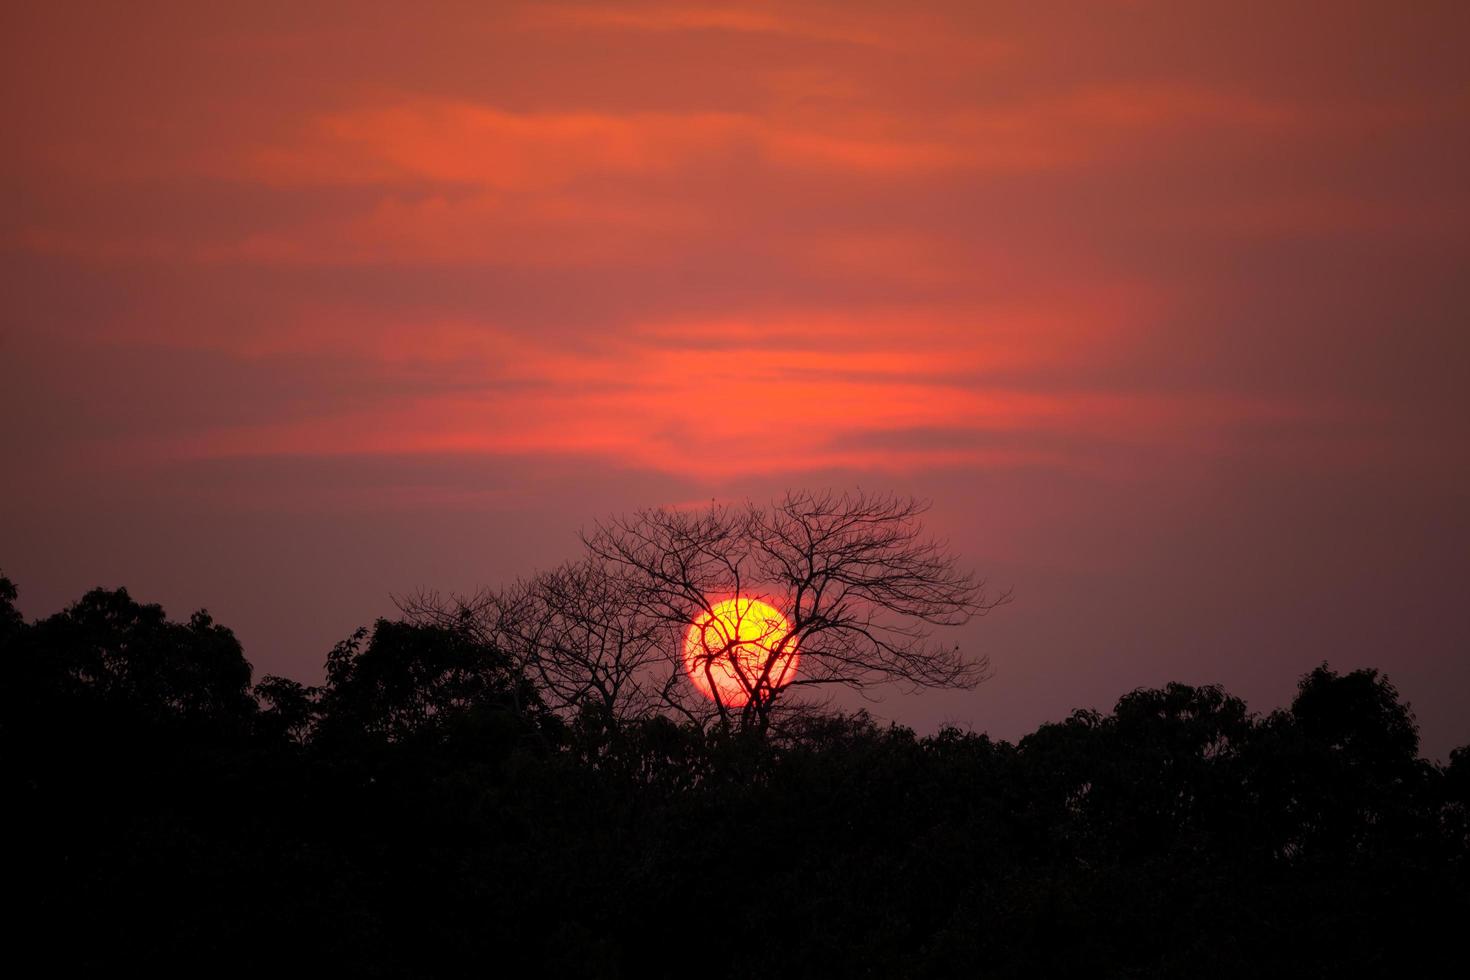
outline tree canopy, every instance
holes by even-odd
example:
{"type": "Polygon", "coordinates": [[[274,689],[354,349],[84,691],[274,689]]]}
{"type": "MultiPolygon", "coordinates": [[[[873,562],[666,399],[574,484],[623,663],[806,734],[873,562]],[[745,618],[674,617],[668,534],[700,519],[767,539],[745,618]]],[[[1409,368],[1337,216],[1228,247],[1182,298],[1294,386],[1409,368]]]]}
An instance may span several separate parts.
{"type": "Polygon", "coordinates": [[[201,612],[180,623],[122,591],[94,590],[60,613],[28,624],[15,610],[16,588],[0,577],[0,746],[13,845],[12,888],[24,898],[11,955],[70,972],[136,967],[158,974],[313,972],[369,976],[453,976],[490,971],[578,976],[1069,976],[1414,975],[1454,952],[1470,900],[1470,751],[1457,749],[1444,766],[1420,758],[1413,714],[1384,674],[1314,667],[1287,708],[1259,715],[1218,686],[1176,683],[1125,693],[1109,711],[1081,710],[1012,744],[952,728],[925,736],[866,716],[814,710],[777,717],[767,731],[705,724],[658,712],[618,717],[591,699],[579,713],[552,711],[553,684],[482,633],[476,622],[377,621],[328,651],[322,685],[265,676],[256,685],[234,635],[201,612]]]}

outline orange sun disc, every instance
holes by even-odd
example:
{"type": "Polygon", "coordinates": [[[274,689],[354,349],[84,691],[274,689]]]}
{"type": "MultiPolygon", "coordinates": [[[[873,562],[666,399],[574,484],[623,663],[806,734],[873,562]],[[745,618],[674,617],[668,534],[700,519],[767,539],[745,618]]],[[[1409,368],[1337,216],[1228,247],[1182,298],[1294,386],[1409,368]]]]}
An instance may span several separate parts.
{"type": "Polygon", "coordinates": [[[707,697],[729,707],[744,707],[754,695],[763,701],[794,678],[799,655],[788,621],[775,607],[760,600],[738,597],[716,603],[696,618],[686,634],[683,655],[685,667],[694,685],[707,697]]]}

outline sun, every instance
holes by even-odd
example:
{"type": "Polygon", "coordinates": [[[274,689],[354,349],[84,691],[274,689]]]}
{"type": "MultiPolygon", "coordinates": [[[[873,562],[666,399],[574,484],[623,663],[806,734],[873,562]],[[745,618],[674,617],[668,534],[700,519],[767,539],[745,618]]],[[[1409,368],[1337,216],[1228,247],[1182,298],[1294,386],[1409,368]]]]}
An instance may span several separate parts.
{"type": "Polygon", "coordinates": [[[757,599],[738,597],[718,602],[695,619],[686,635],[683,654],[685,667],[696,688],[707,697],[729,707],[743,707],[755,696],[762,701],[794,678],[799,655],[789,622],[774,606],[757,599]]]}

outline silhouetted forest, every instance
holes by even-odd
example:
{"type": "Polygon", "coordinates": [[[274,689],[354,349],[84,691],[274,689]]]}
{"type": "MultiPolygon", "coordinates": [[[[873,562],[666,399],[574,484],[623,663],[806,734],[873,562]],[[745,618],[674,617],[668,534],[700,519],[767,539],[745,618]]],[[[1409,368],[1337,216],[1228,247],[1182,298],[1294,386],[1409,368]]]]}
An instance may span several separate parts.
{"type": "Polygon", "coordinates": [[[0,578],[1,721],[14,935],[7,958],[63,974],[132,965],[151,975],[546,976],[1192,977],[1410,975],[1460,951],[1470,905],[1470,752],[1458,749],[1444,767],[1419,758],[1415,722],[1388,679],[1374,671],[1312,670],[1289,708],[1258,716],[1218,687],[1175,685],[1125,694],[1109,714],[1081,710],[1012,744],[951,729],[927,737],[859,715],[795,713],[764,734],[551,710],[511,658],[451,625],[381,620],[330,650],[322,687],[253,674],[233,633],[201,611],[182,623],[120,591],[93,590],[65,611],[29,624],[15,611],[16,588],[0,578]]]}

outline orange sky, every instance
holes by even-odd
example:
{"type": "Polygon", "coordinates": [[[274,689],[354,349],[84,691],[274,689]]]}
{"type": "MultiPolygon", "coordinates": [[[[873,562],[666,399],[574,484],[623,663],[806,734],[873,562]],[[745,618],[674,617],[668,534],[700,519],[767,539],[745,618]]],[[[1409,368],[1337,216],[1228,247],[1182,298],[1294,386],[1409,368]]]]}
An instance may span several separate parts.
{"type": "Polygon", "coordinates": [[[857,485],[933,496],[938,526],[1019,600],[964,638],[990,650],[999,676],[978,693],[891,704],[888,714],[921,725],[952,719],[1005,734],[1144,683],[1225,681],[1268,706],[1317,661],[1386,667],[1418,704],[1433,744],[1470,738],[1451,697],[1470,681],[1463,600],[1470,503],[1470,183],[1470,10],[1464,3],[1139,3],[432,4],[36,4],[4,14],[0,373],[7,422],[0,555],[30,614],[46,613],[92,584],[124,584],[180,614],[203,603],[239,631],[258,668],[310,677],[330,644],[412,586],[473,587],[565,558],[577,527],[612,509],[769,493],[784,486],[857,485]]]}

